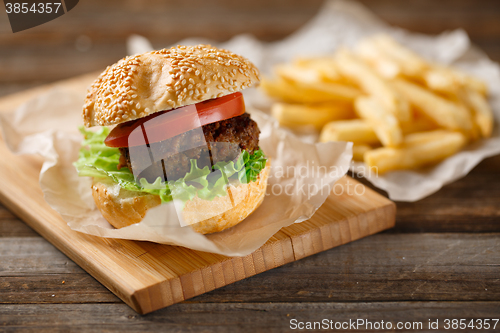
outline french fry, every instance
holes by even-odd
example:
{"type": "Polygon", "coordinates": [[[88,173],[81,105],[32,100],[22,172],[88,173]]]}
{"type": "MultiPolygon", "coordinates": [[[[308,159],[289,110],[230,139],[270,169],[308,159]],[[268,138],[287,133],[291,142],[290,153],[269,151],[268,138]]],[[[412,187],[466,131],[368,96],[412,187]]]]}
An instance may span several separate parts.
{"type": "Polygon", "coordinates": [[[437,124],[426,116],[421,114],[417,114],[413,116],[413,120],[409,122],[400,122],[400,126],[403,134],[405,136],[413,133],[427,131],[435,130],[439,128],[437,124]]]}
{"type": "Polygon", "coordinates": [[[393,81],[393,86],[410,101],[410,103],[425,115],[442,127],[453,130],[460,130],[466,133],[471,132],[471,117],[469,111],[462,105],[454,103],[427,90],[426,89],[408,81],[401,79],[397,79],[393,81]]]}
{"type": "Polygon", "coordinates": [[[417,79],[422,79],[430,89],[446,93],[451,93],[455,92],[462,87],[467,87],[484,95],[487,95],[487,85],[481,80],[456,69],[435,64],[432,64],[411,50],[398,43],[391,37],[387,35],[378,35],[360,42],[357,47],[358,54],[372,62],[380,74],[388,78],[394,78],[399,73],[406,76],[417,79]]]}
{"type": "Polygon", "coordinates": [[[274,103],[271,110],[272,115],[277,119],[280,125],[292,127],[302,125],[312,125],[319,130],[327,123],[334,120],[350,118],[353,116],[353,111],[351,106],[347,104],[334,104],[312,105],[296,104],[278,103],[274,103]]]}
{"type": "MultiPolygon", "coordinates": [[[[480,127],[475,116],[479,116],[479,120],[483,122],[484,125],[486,125],[477,112],[476,108],[480,107],[478,111],[485,115],[489,114],[488,113],[487,109],[491,110],[484,96],[477,92],[466,87],[461,89],[455,94],[442,94],[447,98],[455,103],[463,105],[469,112],[471,120],[471,129],[469,137],[470,141],[474,141],[488,136],[484,136],[483,131],[480,127]],[[476,95],[470,99],[469,93],[476,95]],[[486,102],[486,105],[482,104],[486,102]]],[[[493,127],[493,116],[491,113],[491,127],[493,127]]],[[[486,126],[482,128],[487,131],[484,133],[487,134],[488,130],[486,126]]]]}
{"type": "Polygon", "coordinates": [[[291,81],[281,78],[273,80],[265,79],[261,80],[260,86],[271,96],[281,99],[285,102],[298,103],[316,103],[337,101],[342,102],[351,101],[361,94],[358,89],[345,85],[327,82],[316,83],[315,85],[301,83],[297,84],[291,81]]]}
{"type": "MultiPolygon", "coordinates": [[[[282,125],[301,129],[299,125],[308,125],[321,130],[319,141],[353,141],[353,160],[364,161],[370,168],[377,167],[380,173],[402,169],[413,169],[436,163],[459,151],[466,143],[484,137],[491,137],[494,119],[492,110],[487,100],[487,85],[482,80],[454,68],[430,62],[387,35],[378,35],[359,42],[352,52],[343,48],[330,57],[299,58],[288,64],[275,67],[276,79],[261,81],[261,85],[268,94],[283,101],[272,106],[272,114],[282,125]]],[[[307,131],[313,127],[304,127],[307,131]]]]}
{"type": "Polygon", "coordinates": [[[298,58],[292,63],[297,67],[310,69],[315,71],[320,77],[324,81],[329,82],[340,82],[344,80],[336,68],[335,63],[332,57],[317,57],[315,58],[298,58]]]}
{"type": "Polygon", "coordinates": [[[381,103],[401,121],[409,121],[411,116],[408,101],[403,97],[384,80],[379,76],[368,66],[346,50],[342,50],[337,53],[336,59],[339,71],[345,76],[357,83],[366,92],[380,100],[381,103]]]}
{"type": "Polygon", "coordinates": [[[383,77],[391,79],[396,77],[401,74],[401,69],[399,64],[395,61],[386,56],[375,44],[373,39],[368,38],[363,40],[358,43],[355,49],[356,54],[362,58],[368,63],[383,77]]]}
{"type": "Polygon", "coordinates": [[[315,94],[325,96],[325,101],[351,102],[356,98],[361,95],[361,91],[354,87],[343,84],[331,82],[312,82],[306,83],[298,81],[294,83],[298,88],[310,93],[311,94],[315,94]]]}
{"type": "Polygon", "coordinates": [[[479,93],[485,97],[489,91],[485,82],[479,79],[452,68],[439,65],[432,65],[428,70],[424,72],[423,77],[425,84],[431,89],[439,92],[446,93],[457,94],[462,87],[466,87],[479,93]]]}
{"type": "Polygon", "coordinates": [[[441,140],[448,136],[452,136],[453,133],[457,133],[462,134],[460,133],[441,129],[439,130],[420,132],[415,133],[405,136],[403,146],[405,148],[414,147],[441,140]]]}
{"type": "Polygon", "coordinates": [[[403,139],[402,132],[397,119],[390,111],[385,109],[378,100],[372,97],[358,97],[355,102],[355,111],[361,118],[367,120],[371,125],[380,141],[384,146],[395,147],[401,144],[403,139]]]}
{"type": "Polygon", "coordinates": [[[457,94],[460,88],[460,84],[454,75],[444,67],[434,66],[423,73],[423,79],[426,85],[431,89],[438,92],[450,94],[457,94]]]}
{"type": "Polygon", "coordinates": [[[411,50],[398,43],[391,37],[387,35],[379,35],[371,38],[376,48],[390,59],[398,64],[402,74],[412,77],[418,76],[428,67],[428,63],[421,57],[411,50]]]}
{"type": "Polygon", "coordinates": [[[366,121],[358,119],[353,120],[335,121],[326,124],[321,131],[319,142],[338,141],[350,141],[357,145],[359,144],[364,145],[376,145],[380,143],[371,125],[366,121]]]}
{"type": "Polygon", "coordinates": [[[368,145],[360,144],[357,144],[353,145],[353,160],[362,162],[363,160],[364,162],[364,154],[368,151],[372,149],[372,147],[368,145]]]}
{"type": "Polygon", "coordinates": [[[321,74],[317,70],[305,67],[301,67],[290,64],[283,64],[275,67],[274,69],[277,74],[283,78],[288,80],[306,83],[312,83],[317,82],[322,80],[321,74]]]}
{"type": "Polygon", "coordinates": [[[490,137],[493,129],[493,114],[490,106],[484,96],[477,91],[467,88],[462,90],[462,95],[465,101],[469,107],[473,112],[472,116],[475,122],[479,128],[481,135],[486,138],[490,137]]]}
{"type": "Polygon", "coordinates": [[[467,140],[463,133],[443,130],[436,131],[424,132],[411,134],[406,137],[401,148],[394,148],[384,147],[375,149],[368,151],[364,154],[364,162],[371,168],[377,168],[379,175],[392,170],[413,169],[436,163],[456,153],[464,146],[467,140]]]}
{"type": "Polygon", "coordinates": [[[463,84],[466,87],[479,93],[484,96],[488,96],[488,88],[487,84],[483,81],[475,77],[467,75],[461,72],[457,72],[456,74],[459,78],[459,79],[463,84]]]}
{"type": "Polygon", "coordinates": [[[260,88],[264,90],[269,96],[274,97],[283,101],[288,102],[314,102],[314,97],[308,96],[302,91],[298,91],[294,86],[287,81],[281,78],[275,79],[262,78],[260,84],[260,88]]]}

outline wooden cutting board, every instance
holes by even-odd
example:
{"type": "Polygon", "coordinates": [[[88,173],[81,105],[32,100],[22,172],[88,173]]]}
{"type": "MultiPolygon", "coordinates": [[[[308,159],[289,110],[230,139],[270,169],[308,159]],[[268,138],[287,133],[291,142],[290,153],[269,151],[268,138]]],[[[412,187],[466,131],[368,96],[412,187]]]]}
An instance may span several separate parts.
{"type": "MultiPolygon", "coordinates": [[[[342,178],[338,183],[345,185],[350,182],[351,192],[339,195],[331,194],[323,205],[310,220],[281,229],[265,244],[253,253],[244,257],[229,257],[177,247],[146,242],[101,238],[72,231],[62,219],[44,200],[38,181],[42,160],[35,156],[14,156],[2,141],[0,147],[0,201],[44,237],[139,313],[145,314],[285,264],[393,227],[395,223],[395,204],[367,187],[362,195],[351,193],[357,182],[349,177],[342,178]]],[[[0,98],[0,112],[10,111],[22,103],[55,85],[61,84],[79,89],[86,87],[98,74],[94,73],[58,83],[0,98]]]]}

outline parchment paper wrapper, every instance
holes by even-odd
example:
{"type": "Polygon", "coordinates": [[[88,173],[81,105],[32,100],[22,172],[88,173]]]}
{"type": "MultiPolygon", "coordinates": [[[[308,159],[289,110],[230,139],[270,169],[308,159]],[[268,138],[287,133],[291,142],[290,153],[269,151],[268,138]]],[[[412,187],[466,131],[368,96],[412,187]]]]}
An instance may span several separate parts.
{"type": "MultiPolygon", "coordinates": [[[[264,74],[270,75],[274,64],[287,62],[298,56],[314,56],[331,54],[341,46],[352,47],[361,39],[374,34],[386,33],[392,36],[398,41],[431,61],[455,66],[486,81],[490,92],[489,99],[492,106],[497,124],[500,121],[500,66],[489,59],[484,53],[471,46],[469,38],[462,29],[443,33],[437,36],[430,36],[407,32],[401,29],[392,27],[383,22],[358,3],[351,1],[329,1],[310,22],[284,40],[272,43],[263,43],[248,35],[237,36],[225,43],[219,44],[209,40],[195,39],[184,40],[179,43],[190,45],[202,42],[220,46],[245,56],[255,63],[264,74]]],[[[353,163],[351,169],[366,178],[376,186],[386,191],[391,199],[398,201],[417,201],[437,191],[443,186],[464,176],[483,159],[500,153],[500,132],[497,125],[491,138],[471,144],[459,153],[430,168],[416,171],[395,171],[380,175],[369,173],[363,163],[353,163]]],[[[258,91],[249,91],[245,96],[246,100],[264,111],[269,109],[271,101],[258,91]]],[[[148,41],[138,36],[134,36],[129,39],[129,52],[133,54],[148,51],[151,47],[148,41]]],[[[301,136],[305,141],[312,142],[318,137],[312,130],[308,135],[301,136]]]]}
{"type": "Polygon", "coordinates": [[[258,111],[252,112],[252,118],[256,120],[261,130],[260,146],[272,162],[266,197],[260,207],[244,221],[231,229],[207,236],[196,233],[189,227],[181,227],[173,203],[166,204],[150,209],[141,223],[116,230],[105,220],[95,206],[91,193],[91,178],[78,176],[72,164],[77,158],[82,138],[76,129],[81,123],[81,112],[85,91],[74,91],[60,86],[28,102],[12,113],[0,116],[0,123],[4,139],[12,151],[19,154],[40,154],[45,159],[40,176],[40,184],[47,202],[59,213],[72,229],[97,236],[150,241],[181,246],[197,250],[233,256],[242,256],[253,252],[284,226],[309,219],[323,203],[331,191],[335,182],[347,172],[352,155],[352,144],[343,142],[319,144],[305,143],[287,131],[279,128],[273,119],[258,111]]]}

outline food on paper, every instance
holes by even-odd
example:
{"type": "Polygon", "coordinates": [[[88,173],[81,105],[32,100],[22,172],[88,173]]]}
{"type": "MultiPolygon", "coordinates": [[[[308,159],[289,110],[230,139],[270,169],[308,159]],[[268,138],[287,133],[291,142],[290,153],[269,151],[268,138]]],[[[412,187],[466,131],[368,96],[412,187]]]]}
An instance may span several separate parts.
{"type": "Polygon", "coordinates": [[[403,138],[402,131],[399,125],[399,123],[395,115],[386,108],[376,99],[372,97],[363,97],[356,98],[355,105],[356,112],[362,119],[366,119],[382,144],[389,147],[398,147],[402,142],[403,138]]]}
{"type": "Polygon", "coordinates": [[[259,128],[246,112],[243,97],[240,91],[259,82],[259,71],[247,59],[225,50],[205,45],[191,47],[180,46],[128,57],[107,68],[89,88],[83,109],[85,127],[103,126],[96,131],[81,128],[84,138],[79,159],[75,164],[80,176],[93,177],[92,194],[98,208],[109,223],[118,228],[140,222],[150,208],[171,201],[175,203],[179,219],[199,233],[207,234],[224,230],[238,224],[256,209],[264,199],[270,162],[259,147],[259,128]]]}
{"type": "Polygon", "coordinates": [[[456,153],[464,146],[467,141],[466,137],[459,132],[448,131],[444,130],[438,130],[426,132],[414,133],[407,136],[400,148],[382,147],[365,152],[364,157],[365,163],[370,167],[376,167],[379,173],[383,173],[390,170],[401,169],[410,169],[417,168],[433,164],[446,158],[456,153]]]}
{"type": "Polygon", "coordinates": [[[320,142],[337,141],[349,141],[355,144],[378,144],[378,139],[376,134],[370,123],[364,120],[356,119],[348,120],[329,122],[324,126],[320,136],[320,142]]]}
{"type": "Polygon", "coordinates": [[[354,114],[351,105],[338,103],[338,104],[331,103],[315,104],[301,104],[279,103],[273,104],[271,112],[274,117],[283,125],[291,127],[299,125],[311,125],[320,130],[326,122],[343,119],[352,118],[354,114]]]}
{"type": "Polygon", "coordinates": [[[398,79],[393,81],[393,86],[407,98],[417,110],[432,120],[441,127],[453,130],[462,131],[465,133],[470,132],[472,124],[470,111],[465,105],[456,103],[438,95],[414,83],[407,81],[398,79]]]}
{"type": "Polygon", "coordinates": [[[371,150],[372,148],[371,146],[364,144],[354,144],[353,147],[353,160],[362,162],[364,159],[364,155],[366,152],[371,150]]]}
{"type": "Polygon", "coordinates": [[[273,80],[262,79],[260,87],[266,91],[270,96],[278,98],[284,102],[297,103],[310,103],[333,102],[342,102],[340,103],[350,102],[360,95],[360,91],[354,87],[330,82],[322,82],[315,84],[307,84],[303,82],[293,82],[287,79],[282,78],[278,78],[273,80]]]}
{"type": "Polygon", "coordinates": [[[381,104],[385,108],[401,121],[408,121],[410,118],[410,108],[407,100],[396,91],[392,85],[377,74],[376,72],[346,49],[342,49],[336,54],[337,67],[344,76],[362,88],[364,92],[373,96],[378,99],[381,104]]]}
{"type": "Polygon", "coordinates": [[[379,173],[401,169],[414,169],[434,164],[456,153],[468,143],[491,136],[493,128],[493,113],[487,99],[488,90],[485,82],[457,69],[428,61],[413,51],[403,46],[387,35],[375,35],[360,41],[352,49],[342,48],[330,56],[299,58],[288,64],[281,64],[275,67],[275,78],[264,78],[263,90],[277,100],[272,107],[272,113],[282,126],[295,127],[303,125],[312,125],[320,131],[319,141],[353,141],[353,159],[378,168],[379,173]]]}

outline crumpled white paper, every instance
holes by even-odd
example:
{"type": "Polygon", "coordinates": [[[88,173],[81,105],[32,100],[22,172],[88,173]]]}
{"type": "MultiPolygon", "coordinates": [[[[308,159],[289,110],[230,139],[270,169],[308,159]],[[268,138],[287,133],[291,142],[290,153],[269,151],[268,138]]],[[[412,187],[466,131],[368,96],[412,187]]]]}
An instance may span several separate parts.
{"type": "Polygon", "coordinates": [[[181,246],[197,250],[233,256],[244,256],[256,250],[283,227],[309,219],[327,198],[336,181],[347,172],[352,155],[352,144],[343,142],[320,144],[305,143],[284,129],[280,129],[272,118],[258,111],[252,112],[252,117],[258,124],[261,131],[260,146],[272,162],[266,197],[261,206],[245,220],[229,230],[205,236],[195,232],[189,227],[181,227],[173,203],[165,204],[149,210],[142,222],[125,228],[115,229],[105,220],[95,206],[91,193],[91,178],[78,176],[72,164],[77,158],[82,138],[76,128],[82,124],[81,111],[86,91],[75,91],[63,86],[58,87],[24,104],[13,113],[0,115],[0,121],[3,137],[10,149],[17,154],[39,154],[45,159],[40,176],[40,184],[46,200],[53,209],[57,210],[72,229],[96,236],[150,241],[181,246]]]}
{"type": "MultiPolygon", "coordinates": [[[[250,35],[239,35],[224,43],[217,43],[209,40],[197,39],[188,39],[178,43],[192,45],[202,42],[220,46],[247,57],[265,74],[271,74],[273,65],[282,62],[287,62],[298,56],[314,56],[331,54],[340,46],[353,46],[361,39],[374,34],[386,33],[392,36],[398,41],[431,61],[455,66],[486,81],[490,92],[489,100],[494,111],[496,123],[500,123],[500,66],[493,62],[482,52],[472,46],[466,32],[462,30],[449,31],[436,36],[431,36],[409,32],[388,25],[379,19],[361,5],[352,1],[332,1],[327,2],[317,15],[303,27],[282,41],[267,43],[260,42],[250,35]]],[[[500,153],[500,132],[497,124],[491,138],[471,144],[462,151],[433,167],[416,171],[393,171],[382,175],[370,174],[363,163],[353,163],[351,169],[359,174],[363,174],[372,184],[386,191],[392,200],[401,201],[417,201],[437,191],[443,186],[464,176],[481,161],[486,158],[500,153]]],[[[263,110],[269,109],[271,101],[258,91],[249,91],[244,98],[254,106],[263,110]]],[[[129,52],[136,53],[147,51],[152,47],[144,37],[134,36],[129,39],[129,52]]],[[[310,141],[316,137],[308,134],[304,139],[310,141]]]]}

